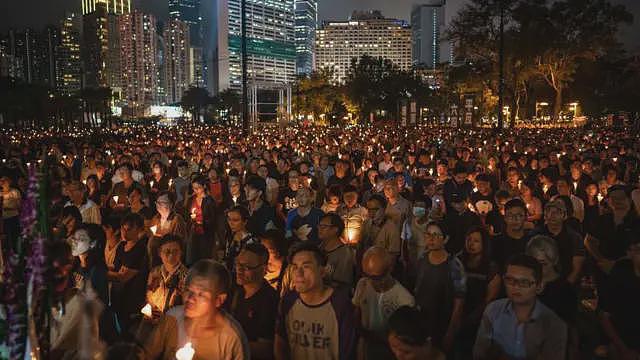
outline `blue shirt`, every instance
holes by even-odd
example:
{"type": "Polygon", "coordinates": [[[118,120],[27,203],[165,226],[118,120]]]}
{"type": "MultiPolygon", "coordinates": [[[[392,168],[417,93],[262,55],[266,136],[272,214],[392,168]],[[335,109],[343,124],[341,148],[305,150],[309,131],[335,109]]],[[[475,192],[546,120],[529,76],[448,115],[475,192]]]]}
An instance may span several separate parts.
{"type": "Polygon", "coordinates": [[[495,358],[497,354],[493,353],[494,348],[497,348],[510,359],[565,359],[567,339],[567,325],[555,313],[539,301],[537,299],[528,322],[519,322],[510,299],[500,299],[489,304],[485,310],[474,348],[474,359],[488,359],[495,358]]]}

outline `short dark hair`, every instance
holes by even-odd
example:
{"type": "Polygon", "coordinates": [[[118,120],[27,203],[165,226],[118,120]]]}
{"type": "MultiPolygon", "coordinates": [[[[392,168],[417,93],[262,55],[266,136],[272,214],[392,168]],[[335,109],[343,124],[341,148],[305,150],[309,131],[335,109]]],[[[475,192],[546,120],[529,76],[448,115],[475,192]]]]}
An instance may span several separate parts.
{"type": "Polygon", "coordinates": [[[469,172],[468,168],[465,165],[461,164],[456,164],[456,165],[453,170],[453,174],[455,175],[463,173],[468,174],[469,172]]]}
{"type": "Polygon", "coordinates": [[[127,225],[132,226],[136,228],[142,228],[144,225],[144,221],[142,217],[142,216],[136,213],[132,213],[127,215],[123,218],[121,222],[121,226],[123,225],[127,225]]]}
{"type": "Polygon", "coordinates": [[[203,277],[214,282],[220,293],[228,293],[230,286],[231,280],[229,272],[223,264],[210,259],[203,259],[196,262],[189,270],[186,280],[186,284],[190,284],[195,277],[203,277]]]}
{"type": "Polygon", "coordinates": [[[273,242],[275,248],[279,256],[286,256],[288,252],[289,244],[285,237],[284,232],[278,229],[269,229],[258,236],[262,240],[268,240],[273,242]]]}
{"type": "Polygon", "coordinates": [[[384,209],[386,206],[386,198],[379,194],[374,194],[367,200],[370,201],[377,201],[384,209]]]}
{"type": "Polygon", "coordinates": [[[74,218],[76,222],[81,223],[83,222],[81,213],[79,209],[75,205],[71,205],[63,208],[61,216],[61,219],[63,219],[70,216],[74,218]]]}
{"type": "Polygon", "coordinates": [[[335,213],[328,213],[324,215],[323,215],[320,220],[326,219],[330,219],[331,225],[337,227],[339,235],[343,233],[345,226],[343,219],[338,215],[335,213]]]}
{"type": "Polygon", "coordinates": [[[226,211],[226,215],[232,212],[238,213],[241,217],[243,221],[247,221],[250,217],[250,213],[248,209],[245,207],[241,205],[236,205],[226,211]]]}
{"type": "Polygon", "coordinates": [[[518,266],[527,268],[532,270],[535,281],[539,283],[542,281],[542,266],[538,260],[531,256],[523,253],[519,253],[514,255],[510,258],[508,260],[505,267],[505,273],[508,266],[518,266]]]}
{"type": "Polygon", "coordinates": [[[243,250],[243,251],[247,251],[252,253],[259,257],[262,264],[266,264],[268,262],[269,256],[268,251],[265,246],[259,243],[250,243],[246,245],[245,246],[243,250]]]}
{"type": "Polygon", "coordinates": [[[180,245],[182,251],[182,245],[183,241],[181,237],[177,235],[171,234],[167,234],[163,236],[159,239],[158,245],[158,249],[160,249],[163,245],[174,242],[180,245]]]}
{"type": "Polygon", "coordinates": [[[495,197],[497,199],[507,199],[511,197],[511,196],[507,190],[505,190],[501,189],[496,192],[495,197]]]}
{"type": "Polygon", "coordinates": [[[422,313],[418,308],[404,305],[398,308],[390,317],[388,321],[388,330],[389,334],[393,334],[406,344],[414,346],[423,346],[427,341],[429,335],[426,322],[416,320],[425,318],[422,313]]]}
{"type": "Polygon", "coordinates": [[[505,205],[505,214],[508,209],[516,208],[520,208],[524,210],[526,212],[527,210],[525,202],[518,198],[516,198],[508,201],[505,205]]]}
{"type": "Polygon", "coordinates": [[[327,262],[326,256],[322,250],[317,246],[308,241],[302,241],[295,244],[290,248],[288,257],[288,261],[291,265],[293,259],[295,255],[301,252],[311,252],[316,260],[320,266],[325,266],[327,262]]]}

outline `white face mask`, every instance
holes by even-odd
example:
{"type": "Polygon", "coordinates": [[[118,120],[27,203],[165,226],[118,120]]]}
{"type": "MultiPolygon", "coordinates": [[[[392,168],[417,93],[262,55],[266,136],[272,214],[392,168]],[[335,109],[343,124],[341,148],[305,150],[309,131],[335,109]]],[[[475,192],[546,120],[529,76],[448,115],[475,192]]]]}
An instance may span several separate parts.
{"type": "Polygon", "coordinates": [[[422,207],[413,207],[413,215],[418,218],[422,218],[423,217],[426,215],[426,208],[422,207]]]}

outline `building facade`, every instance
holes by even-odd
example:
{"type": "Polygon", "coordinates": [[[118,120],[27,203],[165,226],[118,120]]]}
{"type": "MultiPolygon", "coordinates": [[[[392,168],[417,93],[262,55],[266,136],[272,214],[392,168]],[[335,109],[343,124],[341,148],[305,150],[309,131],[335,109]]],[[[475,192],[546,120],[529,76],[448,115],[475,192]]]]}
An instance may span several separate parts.
{"type": "MultiPolygon", "coordinates": [[[[247,67],[248,80],[251,86],[266,87],[282,87],[294,81],[296,72],[296,57],[294,0],[246,0],[247,67]]],[[[214,18],[218,19],[217,25],[212,38],[211,61],[213,74],[211,90],[215,93],[230,88],[238,92],[242,91],[242,57],[241,0],[217,0],[215,10],[214,18]]]]}
{"type": "Polygon", "coordinates": [[[366,55],[388,59],[402,70],[410,70],[412,65],[411,28],[407,23],[401,20],[385,18],[377,11],[371,12],[354,12],[349,21],[328,21],[323,23],[316,36],[316,68],[332,69],[335,80],[341,83],[345,81],[352,59],[366,55]]]}
{"type": "Polygon", "coordinates": [[[192,68],[190,64],[191,49],[189,45],[189,25],[181,20],[171,19],[165,25],[163,36],[164,50],[163,52],[164,90],[166,94],[165,101],[168,104],[175,104],[181,101],[183,93],[188,89],[191,80],[190,71],[192,68]]]}
{"type": "Polygon", "coordinates": [[[169,18],[182,21],[187,24],[189,35],[189,58],[188,62],[191,67],[189,85],[199,87],[205,87],[206,71],[207,67],[205,62],[204,41],[203,20],[201,12],[201,0],[169,0],[168,6],[169,8],[169,18]]]}
{"type": "Polygon", "coordinates": [[[81,25],[79,16],[75,14],[69,14],[61,21],[60,32],[60,44],[57,48],[56,75],[56,86],[59,92],[65,95],[72,95],[80,91],[82,84],[82,67],[80,45],[80,31],[81,25]]]}
{"type": "Polygon", "coordinates": [[[120,51],[123,99],[134,114],[139,114],[146,106],[158,104],[158,91],[160,87],[158,72],[158,37],[155,16],[135,10],[128,14],[121,15],[119,19],[120,39],[120,51]]]}
{"type": "Polygon", "coordinates": [[[105,8],[108,13],[119,14],[123,14],[130,13],[132,9],[131,0],[81,0],[82,16],[93,12],[97,10],[101,3],[105,8]]]}
{"type": "Polygon", "coordinates": [[[317,0],[295,0],[295,30],[296,52],[297,56],[296,63],[296,70],[297,74],[309,74],[314,70],[315,60],[315,41],[317,26],[317,13],[318,7],[317,0]]]}
{"type": "Polygon", "coordinates": [[[413,35],[413,64],[422,66],[433,69],[437,68],[440,63],[449,61],[450,55],[447,49],[447,43],[443,41],[442,37],[445,27],[445,0],[427,0],[424,4],[414,5],[411,12],[411,24],[413,35]]]}

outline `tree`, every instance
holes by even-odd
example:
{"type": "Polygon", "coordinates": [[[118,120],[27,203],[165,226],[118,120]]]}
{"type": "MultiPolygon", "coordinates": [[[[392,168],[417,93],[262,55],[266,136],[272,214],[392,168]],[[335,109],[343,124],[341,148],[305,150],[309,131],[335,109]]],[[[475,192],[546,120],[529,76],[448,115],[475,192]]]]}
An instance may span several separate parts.
{"type": "Polygon", "coordinates": [[[232,116],[239,114],[241,110],[241,101],[240,97],[236,92],[231,89],[227,89],[220,92],[214,96],[209,99],[209,106],[211,110],[215,113],[214,116],[218,116],[218,114],[223,114],[223,119],[227,125],[231,125],[231,120],[232,116]]]}
{"type": "Polygon", "coordinates": [[[611,46],[617,44],[616,36],[620,23],[632,21],[632,17],[622,5],[613,5],[605,0],[567,0],[555,2],[550,6],[548,14],[548,27],[542,30],[547,46],[535,59],[537,72],[555,92],[555,97],[553,114],[556,119],[562,107],[563,97],[563,92],[571,82],[581,60],[594,61],[599,57],[604,55],[611,46]]]}
{"type": "Polygon", "coordinates": [[[359,58],[353,58],[347,74],[345,85],[345,92],[353,104],[357,106],[359,111],[359,118],[365,122],[369,115],[375,110],[379,110],[383,108],[382,104],[386,101],[391,93],[390,86],[387,82],[393,75],[397,73],[397,69],[391,61],[380,57],[376,58],[366,55],[364,55],[359,58]]]}
{"type": "Polygon", "coordinates": [[[333,109],[338,109],[340,104],[342,104],[342,99],[341,95],[342,91],[340,87],[332,83],[333,73],[330,69],[322,69],[305,76],[299,76],[296,81],[293,87],[293,99],[292,104],[294,112],[298,114],[311,115],[317,120],[321,114],[329,114],[333,112],[333,109]]]}
{"type": "Polygon", "coordinates": [[[184,93],[180,103],[181,107],[186,111],[191,112],[192,116],[192,122],[197,125],[198,119],[202,109],[206,106],[209,101],[209,95],[206,89],[202,88],[195,87],[191,87],[184,92],[184,93]]]}

